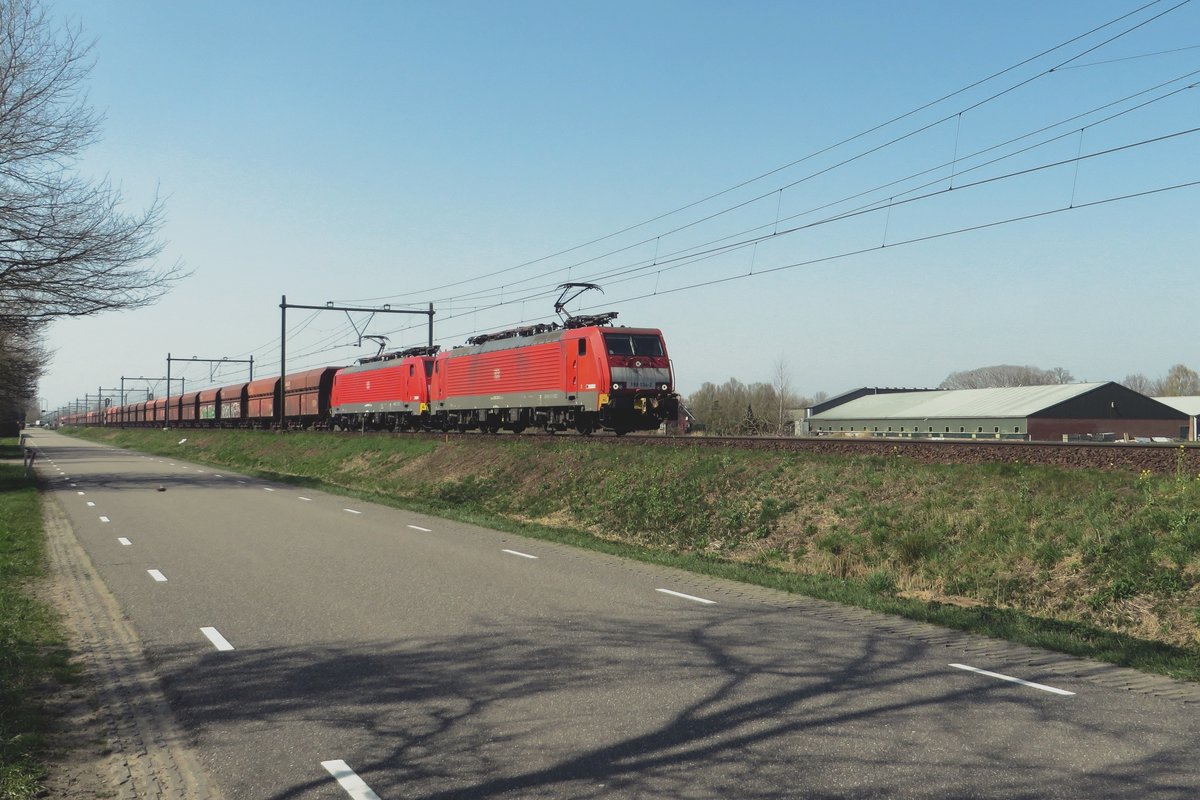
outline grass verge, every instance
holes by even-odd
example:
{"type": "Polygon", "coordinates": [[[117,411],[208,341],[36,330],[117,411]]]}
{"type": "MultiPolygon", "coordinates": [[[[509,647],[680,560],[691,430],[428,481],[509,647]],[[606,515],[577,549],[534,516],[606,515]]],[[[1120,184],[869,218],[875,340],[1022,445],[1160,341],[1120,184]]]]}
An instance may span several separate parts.
{"type": "Polygon", "coordinates": [[[1190,680],[1200,680],[1200,479],[1182,472],[1165,476],[1080,471],[1025,465],[922,465],[904,459],[679,448],[606,447],[570,436],[548,442],[524,437],[369,437],[222,431],[87,431],[83,435],[144,451],[165,454],[537,537],[853,605],[1190,680]]]}
{"type": "Polygon", "coordinates": [[[0,798],[15,800],[37,797],[45,771],[43,760],[47,737],[54,722],[47,718],[40,697],[49,684],[75,681],[76,671],[68,664],[69,654],[57,615],[36,596],[36,582],[45,577],[45,557],[40,500],[34,480],[25,478],[21,464],[0,463],[0,798]]]}

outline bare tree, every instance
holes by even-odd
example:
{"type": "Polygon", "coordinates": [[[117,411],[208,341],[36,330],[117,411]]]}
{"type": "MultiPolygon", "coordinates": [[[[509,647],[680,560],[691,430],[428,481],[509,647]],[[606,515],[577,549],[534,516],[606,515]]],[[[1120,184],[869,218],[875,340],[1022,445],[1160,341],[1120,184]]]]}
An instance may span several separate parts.
{"type": "Polygon", "coordinates": [[[1075,381],[1071,373],[1063,367],[1055,367],[1045,371],[1046,376],[1048,379],[1048,383],[1057,384],[1068,384],[1075,381]]]}
{"type": "Polygon", "coordinates": [[[1048,370],[1043,370],[1032,366],[997,365],[952,373],[940,384],[939,389],[969,389],[1057,384],[1071,383],[1074,379],[1066,369],[1059,367],[1048,370]]]}
{"type": "Polygon", "coordinates": [[[163,217],[163,205],[157,198],[146,211],[131,215],[121,212],[121,194],[106,181],[92,181],[79,175],[75,166],[83,150],[97,139],[101,118],[87,104],[81,85],[90,72],[90,45],[82,43],[78,29],[54,30],[37,0],[0,0],[0,327],[19,328],[19,324],[145,306],[157,300],[184,276],[178,264],[162,267],[154,263],[163,248],[157,238],[163,217]]]}
{"type": "Polygon", "coordinates": [[[1187,396],[1200,394],[1200,374],[1182,364],[1176,364],[1169,370],[1167,375],[1157,383],[1155,394],[1159,396],[1187,396]]]}
{"type": "Polygon", "coordinates": [[[1139,373],[1127,375],[1121,383],[1127,388],[1144,395],[1150,395],[1157,394],[1155,386],[1156,382],[1152,381],[1144,375],[1139,373]]]}
{"type": "Polygon", "coordinates": [[[47,356],[40,343],[39,326],[29,323],[13,325],[7,328],[0,328],[0,422],[25,418],[27,410],[36,395],[37,388],[47,356]]]}
{"type": "Polygon", "coordinates": [[[748,387],[735,379],[731,379],[720,386],[707,382],[687,399],[686,405],[696,418],[702,422],[708,432],[718,435],[733,433],[737,430],[743,418],[744,409],[750,401],[748,387]]]}
{"type": "Polygon", "coordinates": [[[788,408],[794,401],[791,383],[791,375],[789,366],[785,357],[779,357],[774,364],[772,385],[776,395],[777,405],[776,431],[777,435],[782,435],[786,432],[787,424],[786,416],[788,408]]]}
{"type": "MultiPolygon", "coordinates": [[[[738,433],[775,434],[781,430],[781,420],[786,424],[786,412],[790,409],[811,405],[813,401],[791,393],[786,366],[780,371],[781,362],[777,363],[773,383],[757,382],[746,385],[734,378],[720,385],[707,382],[688,397],[685,404],[690,413],[704,425],[704,429],[710,434],[723,435],[738,433]],[[759,415],[762,409],[769,409],[765,418],[759,415]]],[[[822,400],[826,394],[818,393],[817,397],[822,400]]]]}

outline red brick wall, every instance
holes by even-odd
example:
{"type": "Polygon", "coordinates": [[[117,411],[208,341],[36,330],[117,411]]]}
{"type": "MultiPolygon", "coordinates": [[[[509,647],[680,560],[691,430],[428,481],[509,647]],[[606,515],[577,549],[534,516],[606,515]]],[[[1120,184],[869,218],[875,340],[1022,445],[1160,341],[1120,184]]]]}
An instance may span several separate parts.
{"type": "Polygon", "coordinates": [[[1030,438],[1036,441],[1061,441],[1063,434],[1087,434],[1114,433],[1117,439],[1128,437],[1158,437],[1179,438],[1180,428],[1187,425],[1187,420],[1108,419],[1056,419],[1030,418],[1029,423],[1030,438]]]}

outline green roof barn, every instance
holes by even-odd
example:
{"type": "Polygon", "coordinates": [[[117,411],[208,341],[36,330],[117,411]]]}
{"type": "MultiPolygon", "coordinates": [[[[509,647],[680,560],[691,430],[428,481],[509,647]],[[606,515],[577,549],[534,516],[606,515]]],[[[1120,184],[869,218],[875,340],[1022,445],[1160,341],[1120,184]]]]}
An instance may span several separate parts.
{"type": "Polygon", "coordinates": [[[928,390],[906,391],[862,389],[847,393],[813,408],[804,425],[809,435],[837,435],[957,438],[994,438],[1057,441],[1073,438],[1108,439],[1147,438],[1188,439],[1190,417],[1184,412],[1113,382],[959,390],[928,390]]]}

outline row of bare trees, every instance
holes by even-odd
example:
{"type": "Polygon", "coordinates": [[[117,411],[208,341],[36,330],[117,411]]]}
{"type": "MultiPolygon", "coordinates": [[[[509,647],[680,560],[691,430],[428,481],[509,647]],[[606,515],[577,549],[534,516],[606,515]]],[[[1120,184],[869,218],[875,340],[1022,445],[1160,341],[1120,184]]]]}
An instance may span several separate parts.
{"type": "MultiPolygon", "coordinates": [[[[1026,386],[1071,383],[1075,381],[1070,372],[1061,367],[1042,369],[1032,366],[996,365],[952,373],[939,385],[939,389],[965,389],[1026,386]]],[[[1163,377],[1151,379],[1142,374],[1128,375],[1121,383],[1127,387],[1147,396],[1173,396],[1200,395],[1200,374],[1183,364],[1175,364],[1163,377]]]]}
{"type": "Polygon", "coordinates": [[[55,26],[38,0],[0,0],[0,420],[22,417],[37,392],[37,384],[50,358],[43,345],[46,326],[57,318],[94,315],[111,310],[137,308],[155,302],[183,276],[179,263],[163,267],[156,262],[163,248],[158,238],[164,207],[157,198],[143,213],[124,214],[121,193],[107,181],[88,178],[77,168],[84,150],[98,139],[102,117],[88,105],[83,85],[91,69],[91,45],[83,41],[77,28],[55,26]]]}
{"type": "Polygon", "coordinates": [[[1012,387],[1073,383],[1074,379],[1069,371],[1061,367],[1045,369],[1027,365],[1023,366],[1002,364],[951,373],[937,388],[949,390],[1012,387]]]}
{"type": "Polygon", "coordinates": [[[1183,364],[1176,364],[1170,368],[1166,375],[1156,379],[1150,379],[1141,374],[1133,374],[1126,377],[1121,383],[1127,387],[1145,395],[1159,397],[1200,395],[1200,374],[1183,364]]]}
{"type": "Polygon", "coordinates": [[[704,427],[707,432],[717,435],[784,435],[792,432],[792,412],[826,399],[827,395],[822,392],[811,398],[793,392],[790,369],[785,359],[775,361],[771,382],[744,384],[734,378],[720,385],[707,382],[688,397],[685,404],[689,411],[704,427]]]}

